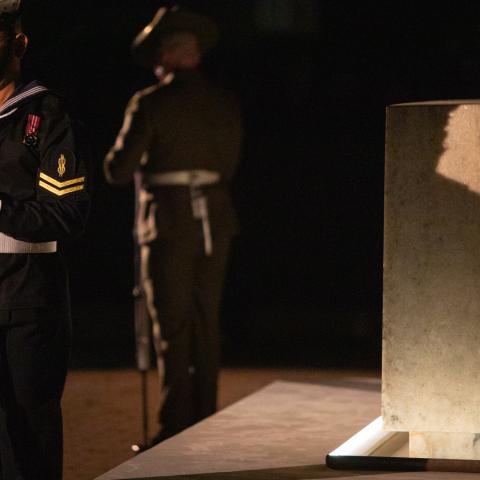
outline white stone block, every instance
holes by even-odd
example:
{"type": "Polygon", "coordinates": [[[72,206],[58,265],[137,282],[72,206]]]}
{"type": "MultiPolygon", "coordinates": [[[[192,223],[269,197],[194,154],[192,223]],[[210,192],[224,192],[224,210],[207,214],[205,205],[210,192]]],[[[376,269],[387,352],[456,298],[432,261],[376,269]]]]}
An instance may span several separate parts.
{"type": "Polygon", "coordinates": [[[475,101],[454,101],[397,105],[387,108],[385,200],[384,300],[382,414],[385,428],[391,431],[480,433],[480,249],[480,103],[475,101]]]}

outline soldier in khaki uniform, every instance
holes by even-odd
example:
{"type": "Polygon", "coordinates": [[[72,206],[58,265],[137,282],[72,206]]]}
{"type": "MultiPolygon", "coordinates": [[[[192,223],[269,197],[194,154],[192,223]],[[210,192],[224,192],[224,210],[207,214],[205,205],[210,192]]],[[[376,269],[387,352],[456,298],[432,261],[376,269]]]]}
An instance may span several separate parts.
{"type": "Polygon", "coordinates": [[[202,56],[217,40],[217,27],[210,18],[177,7],[170,9],[160,8],[152,21],[136,38],[133,45],[133,56],[140,65],[154,69],[160,83],[135,94],[127,107],[124,124],[114,145],[105,159],[105,174],[111,184],[126,184],[136,177],[138,202],[136,225],[137,240],[141,246],[141,266],[143,286],[152,323],[162,391],[162,402],[159,413],[160,429],[155,441],[163,440],[215,412],[219,361],[219,336],[218,313],[229,246],[237,226],[228,191],[228,185],[238,161],[241,138],[241,119],[238,105],[232,94],[214,85],[198,69],[202,56]]]}

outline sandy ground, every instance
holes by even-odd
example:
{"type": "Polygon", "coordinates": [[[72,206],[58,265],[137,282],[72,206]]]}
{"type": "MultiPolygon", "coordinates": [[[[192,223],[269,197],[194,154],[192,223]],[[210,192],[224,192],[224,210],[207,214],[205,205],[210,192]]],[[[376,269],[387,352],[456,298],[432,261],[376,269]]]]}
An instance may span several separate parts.
{"type": "MultiPolygon", "coordinates": [[[[70,372],[63,400],[65,444],[64,480],[91,480],[133,456],[131,445],[142,440],[140,380],[139,374],[133,370],[78,370],[70,372]]],[[[219,408],[223,408],[252,393],[275,380],[283,380],[316,383],[342,377],[361,376],[378,377],[378,372],[370,371],[299,369],[262,369],[231,368],[222,370],[220,378],[219,399],[219,408]]],[[[148,376],[149,398],[150,433],[155,433],[155,414],[158,397],[155,371],[150,371],[148,376]]]]}

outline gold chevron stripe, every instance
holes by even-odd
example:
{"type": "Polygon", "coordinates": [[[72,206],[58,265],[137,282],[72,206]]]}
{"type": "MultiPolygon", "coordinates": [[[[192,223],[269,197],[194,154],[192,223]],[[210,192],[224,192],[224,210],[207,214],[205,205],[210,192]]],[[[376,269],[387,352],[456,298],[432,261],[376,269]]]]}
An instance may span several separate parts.
{"type": "Polygon", "coordinates": [[[84,184],[75,186],[70,188],[60,190],[42,181],[39,181],[39,186],[53,193],[58,196],[62,196],[71,193],[85,189],[84,188],[84,184]]]}
{"type": "Polygon", "coordinates": [[[85,177],[79,177],[74,179],[61,182],[56,180],[53,178],[41,172],[40,173],[40,178],[41,178],[46,181],[59,188],[63,188],[74,184],[83,182],[85,181],[85,177]]]}

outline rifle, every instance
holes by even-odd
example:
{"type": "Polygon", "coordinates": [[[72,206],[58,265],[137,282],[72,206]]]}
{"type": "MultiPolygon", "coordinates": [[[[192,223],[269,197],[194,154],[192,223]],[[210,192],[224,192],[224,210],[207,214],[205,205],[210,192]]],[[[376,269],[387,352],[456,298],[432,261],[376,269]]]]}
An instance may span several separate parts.
{"type": "MultiPolygon", "coordinates": [[[[149,438],[148,425],[149,427],[148,406],[148,373],[151,363],[151,321],[147,311],[145,295],[142,283],[141,270],[141,248],[139,244],[138,237],[137,227],[134,227],[134,286],[133,290],[134,306],[135,339],[136,353],[136,366],[141,378],[141,398],[143,443],[131,445],[132,450],[137,454],[151,447],[149,438]]],[[[135,173],[135,219],[137,217],[139,206],[139,195],[141,187],[141,174],[135,173]]]]}

